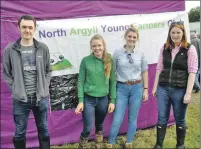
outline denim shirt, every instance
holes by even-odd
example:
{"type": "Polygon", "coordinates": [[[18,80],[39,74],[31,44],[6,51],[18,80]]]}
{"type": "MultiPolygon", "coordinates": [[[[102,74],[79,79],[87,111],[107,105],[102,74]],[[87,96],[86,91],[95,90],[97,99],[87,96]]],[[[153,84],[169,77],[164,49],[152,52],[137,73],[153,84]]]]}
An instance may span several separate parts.
{"type": "Polygon", "coordinates": [[[116,71],[116,75],[117,81],[125,82],[128,81],[132,81],[141,80],[142,76],[141,77],[141,73],[147,70],[148,68],[147,60],[146,59],[143,51],[136,47],[131,53],[127,52],[125,48],[123,46],[121,49],[115,50],[114,55],[113,53],[114,67],[116,71]],[[128,53],[131,57],[133,62],[129,61],[128,53]]]}

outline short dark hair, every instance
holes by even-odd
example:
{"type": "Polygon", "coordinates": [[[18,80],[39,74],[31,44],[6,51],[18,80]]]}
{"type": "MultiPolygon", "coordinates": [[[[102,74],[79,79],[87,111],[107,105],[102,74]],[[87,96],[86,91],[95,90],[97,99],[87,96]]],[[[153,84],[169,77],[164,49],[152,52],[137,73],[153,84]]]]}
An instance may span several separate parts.
{"type": "Polygon", "coordinates": [[[25,15],[21,16],[18,20],[18,25],[20,28],[20,24],[23,19],[26,20],[33,20],[35,28],[36,26],[36,21],[34,17],[30,15],[25,15]]]}

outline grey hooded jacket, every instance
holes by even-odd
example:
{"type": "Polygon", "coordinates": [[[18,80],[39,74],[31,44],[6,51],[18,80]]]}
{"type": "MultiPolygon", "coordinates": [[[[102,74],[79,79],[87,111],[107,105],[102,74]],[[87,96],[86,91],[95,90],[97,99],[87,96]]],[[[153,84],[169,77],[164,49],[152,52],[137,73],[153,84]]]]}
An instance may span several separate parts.
{"type": "MultiPolygon", "coordinates": [[[[5,49],[4,51],[3,62],[3,74],[4,80],[5,80],[12,91],[12,95],[14,99],[24,102],[27,102],[27,96],[25,88],[23,70],[22,62],[21,58],[21,54],[19,50],[20,48],[20,43],[21,39],[19,39],[14,43],[8,44],[5,49]]],[[[49,95],[49,87],[51,76],[50,57],[49,50],[46,44],[40,42],[34,39],[34,45],[36,49],[36,66],[37,78],[36,87],[37,101],[39,101],[49,95]]]]}

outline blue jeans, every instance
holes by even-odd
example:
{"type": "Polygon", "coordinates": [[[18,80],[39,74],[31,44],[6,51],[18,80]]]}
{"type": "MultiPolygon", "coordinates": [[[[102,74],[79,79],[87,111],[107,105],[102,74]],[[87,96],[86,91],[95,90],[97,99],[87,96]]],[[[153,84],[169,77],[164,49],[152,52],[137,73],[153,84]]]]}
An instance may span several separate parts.
{"type": "Polygon", "coordinates": [[[183,102],[184,96],[186,92],[186,88],[174,88],[167,86],[160,86],[159,84],[157,91],[158,112],[158,125],[161,126],[166,126],[168,122],[169,118],[171,105],[173,106],[173,110],[175,119],[176,121],[176,125],[181,126],[181,127],[186,126],[185,118],[186,114],[187,104],[184,104],[183,102]]]}
{"type": "Polygon", "coordinates": [[[109,144],[114,144],[121,125],[126,111],[126,109],[128,104],[128,124],[127,139],[127,143],[131,143],[133,141],[137,126],[137,119],[140,108],[142,101],[142,96],[143,90],[142,83],[140,83],[133,85],[128,85],[120,83],[117,83],[117,96],[114,114],[113,116],[113,120],[110,131],[109,138],[109,144]]]}
{"type": "Polygon", "coordinates": [[[35,120],[38,132],[38,136],[40,137],[44,137],[49,136],[49,134],[47,125],[47,121],[48,103],[48,99],[46,98],[42,99],[38,104],[38,106],[36,106],[36,97],[34,96],[29,98],[27,103],[19,101],[15,99],[13,99],[13,113],[16,130],[15,131],[14,139],[17,140],[24,140],[26,137],[26,133],[28,121],[30,110],[32,110],[34,115],[35,120]]]}
{"type": "Polygon", "coordinates": [[[99,132],[103,132],[103,126],[104,120],[107,114],[108,108],[108,100],[107,96],[101,97],[93,97],[86,94],[84,96],[84,109],[82,113],[83,125],[83,130],[81,134],[81,137],[86,138],[88,137],[92,129],[93,122],[94,116],[95,114],[95,123],[96,133],[99,132]]]}

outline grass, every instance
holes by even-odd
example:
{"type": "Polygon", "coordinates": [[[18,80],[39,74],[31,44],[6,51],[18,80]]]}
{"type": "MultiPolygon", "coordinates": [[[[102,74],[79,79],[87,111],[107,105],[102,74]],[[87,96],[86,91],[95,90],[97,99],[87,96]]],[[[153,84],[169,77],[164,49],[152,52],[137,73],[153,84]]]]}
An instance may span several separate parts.
{"type": "MultiPolygon", "coordinates": [[[[200,93],[193,93],[191,102],[188,107],[187,112],[187,123],[188,127],[186,136],[185,143],[186,148],[200,148],[200,93]]],[[[156,137],[156,133],[155,128],[151,128],[143,130],[138,130],[135,136],[135,138],[133,142],[133,148],[152,148],[155,144],[156,137]]],[[[175,125],[171,125],[173,126],[168,127],[163,147],[166,148],[175,148],[176,144],[176,130],[175,125]]],[[[123,142],[126,138],[126,136],[124,135],[119,135],[117,138],[117,144],[115,144],[114,148],[121,148],[123,142]]],[[[61,146],[54,146],[51,148],[78,148],[78,143],[73,143],[75,144],[68,144],[61,146]]],[[[88,144],[88,148],[95,148],[95,142],[91,140],[88,144]]],[[[108,141],[105,137],[104,142],[108,141]]]]}

